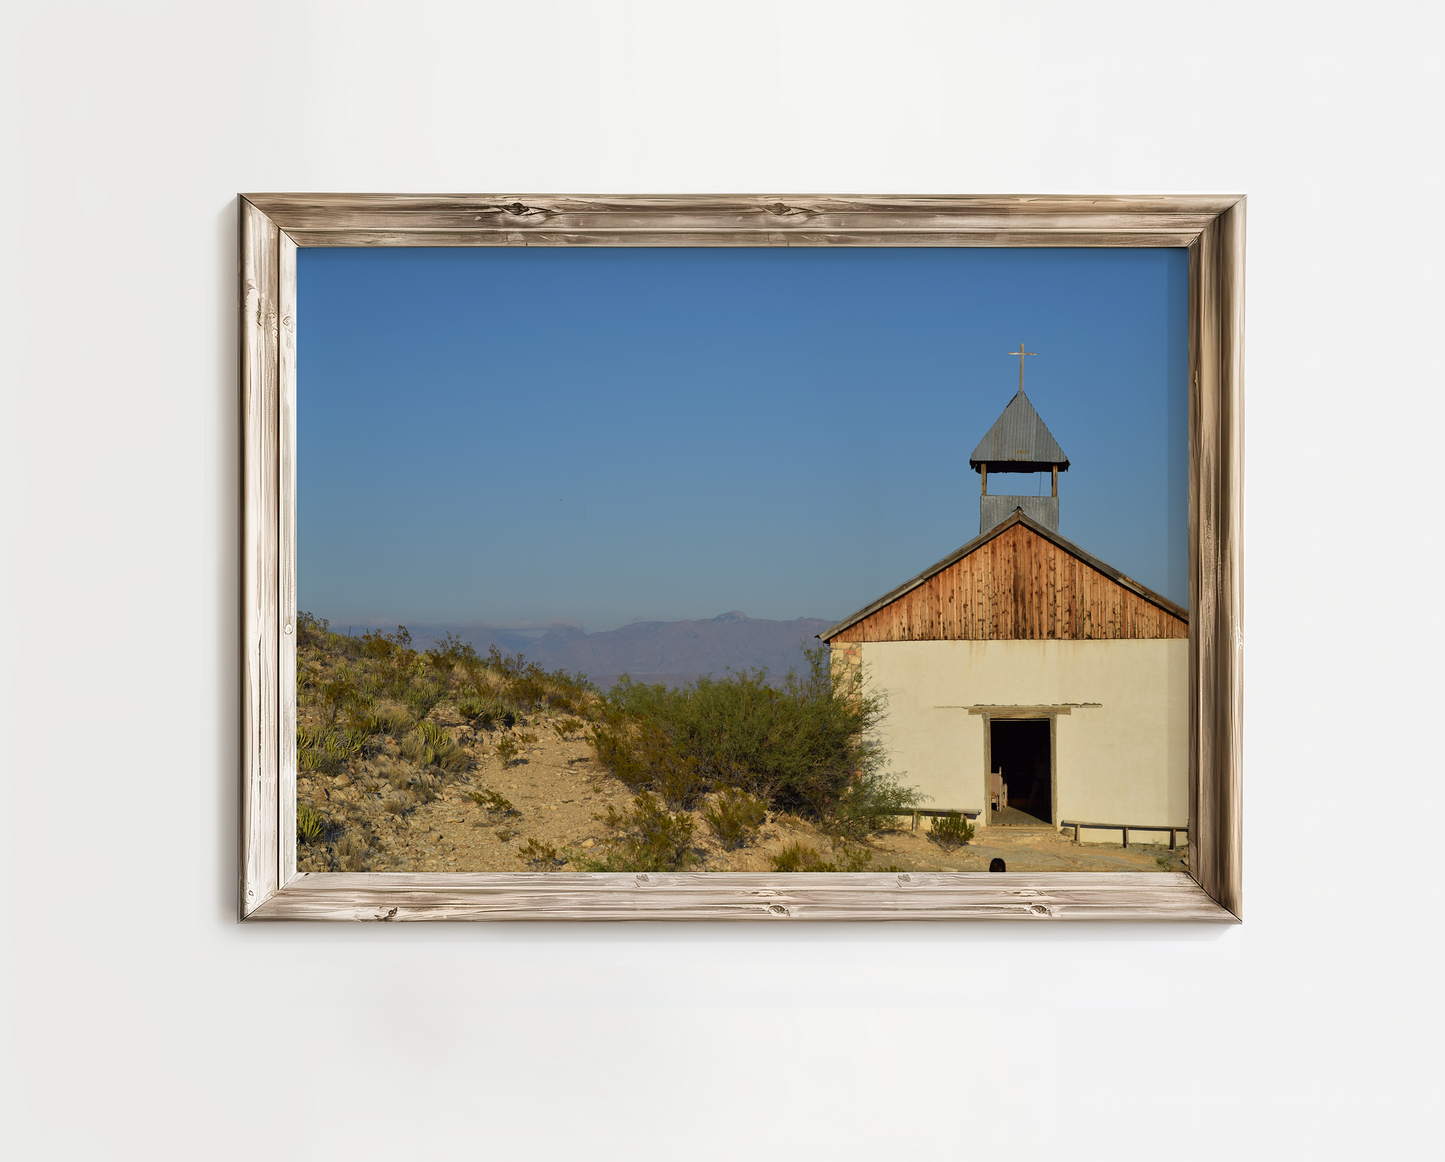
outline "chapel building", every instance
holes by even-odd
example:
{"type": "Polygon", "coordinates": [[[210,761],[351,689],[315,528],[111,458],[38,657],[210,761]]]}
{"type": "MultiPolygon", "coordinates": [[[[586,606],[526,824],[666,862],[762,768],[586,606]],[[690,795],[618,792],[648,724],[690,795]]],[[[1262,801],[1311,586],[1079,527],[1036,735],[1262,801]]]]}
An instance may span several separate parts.
{"type": "MultiPolygon", "coordinates": [[[[1021,388],[969,458],[981,477],[979,536],[822,634],[836,667],[862,667],[868,686],[887,695],[887,716],[880,730],[895,772],[926,795],[925,809],[961,811],[987,825],[1054,826],[1081,822],[1129,827],[1131,841],[1168,842],[1188,824],[1188,611],[1130,578],[1059,535],[1058,476],[1070,463],[1021,388]],[[1052,476],[1051,496],[989,495],[989,475],[1045,471],[1052,476]]],[[[1121,829],[1088,828],[1074,833],[1084,842],[1121,842],[1121,829]]]]}

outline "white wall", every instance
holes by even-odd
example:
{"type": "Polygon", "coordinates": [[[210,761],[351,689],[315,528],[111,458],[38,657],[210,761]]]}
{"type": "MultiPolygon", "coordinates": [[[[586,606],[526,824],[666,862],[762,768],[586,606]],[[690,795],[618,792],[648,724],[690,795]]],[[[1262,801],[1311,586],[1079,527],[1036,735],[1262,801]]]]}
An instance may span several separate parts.
{"type": "MultiPolygon", "coordinates": [[[[821,3],[27,4],[6,0],[3,36],[3,496],[4,1064],[0,1134],[14,1159],[326,1157],[869,1157],[901,1149],[991,1158],[1106,1157],[1168,1137],[1175,1157],[1406,1157],[1437,1149],[1439,994],[1436,828],[1441,764],[1422,726],[1439,715],[1440,618],[1415,614],[1399,577],[1441,575],[1437,515],[1370,511],[1353,479],[1362,443],[1394,455],[1433,447],[1441,433],[1439,243],[1419,228],[1437,212],[1440,9],[1423,4],[821,3]],[[1249,194],[1248,835],[1301,819],[1305,839],[1248,843],[1243,927],[236,926],[234,922],[237,727],[234,193],[244,190],[503,191],[1244,191],[1249,194]],[[1180,1050],[1071,1053],[1068,1032],[1084,1026],[1177,1029],[1180,1050]],[[1365,778],[1398,771],[1412,803],[1361,825],[1365,778]],[[1024,1015],[978,1010],[999,978],[1035,1001],[1024,1015]],[[1393,556],[1312,567],[1347,536],[1393,556]],[[984,1116],[1005,1086],[1030,1094],[1025,1120],[984,1116]]],[[[1409,467],[1400,495],[1434,495],[1437,469],[1409,467]]]]}
{"type": "MultiPolygon", "coordinates": [[[[891,768],[904,784],[918,789],[934,808],[983,809],[988,791],[987,771],[999,762],[986,754],[984,717],[969,710],[979,706],[1078,706],[1056,717],[1054,729],[1055,825],[1062,820],[1184,826],[1188,820],[1188,641],[1180,638],[1074,641],[911,641],[862,643],[861,659],[868,688],[886,698],[887,713],[877,735],[889,751],[891,768]]],[[[1119,831],[1085,832],[1086,842],[1121,842],[1119,831]]]]}

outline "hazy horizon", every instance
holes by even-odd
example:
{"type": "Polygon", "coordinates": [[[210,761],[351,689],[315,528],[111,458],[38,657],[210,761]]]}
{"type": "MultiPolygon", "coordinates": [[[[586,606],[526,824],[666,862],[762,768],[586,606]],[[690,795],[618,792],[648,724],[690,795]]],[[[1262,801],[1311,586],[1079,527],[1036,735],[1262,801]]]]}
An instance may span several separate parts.
{"type": "MultiPolygon", "coordinates": [[[[570,620],[594,634],[641,621],[707,620],[734,608],[760,620],[845,617],[978,535],[978,480],[966,458],[1017,390],[1018,360],[1005,352],[1027,342],[1026,392],[1073,463],[1060,478],[1061,535],[1179,604],[1187,603],[1187,256],[1184,250],[475,248],[471,249],[301,249],[298,268],[298,603],[335,626],[462,625],[507,628],[570,620]]],[[[990,476],[990,492],[1047,490],[1047,479],[990,476]]]]}

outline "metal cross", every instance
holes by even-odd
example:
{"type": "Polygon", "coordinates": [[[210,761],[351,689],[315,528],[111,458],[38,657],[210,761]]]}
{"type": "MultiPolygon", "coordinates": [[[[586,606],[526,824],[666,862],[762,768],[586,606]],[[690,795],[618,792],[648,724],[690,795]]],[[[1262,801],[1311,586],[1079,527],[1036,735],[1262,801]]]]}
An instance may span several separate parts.
{"type": "Polygon", "coordinates": [[[1006,353],[1012,356],[1016,356],[1020,359],[1019,378],[1019,391],[1023,392],[1024,358],[1027,355],[1036,355],[1039,353],[1033,352],[1028,352],[1024,349],[1025,345],[1021,341],[1019,350],[1006,353]]]}

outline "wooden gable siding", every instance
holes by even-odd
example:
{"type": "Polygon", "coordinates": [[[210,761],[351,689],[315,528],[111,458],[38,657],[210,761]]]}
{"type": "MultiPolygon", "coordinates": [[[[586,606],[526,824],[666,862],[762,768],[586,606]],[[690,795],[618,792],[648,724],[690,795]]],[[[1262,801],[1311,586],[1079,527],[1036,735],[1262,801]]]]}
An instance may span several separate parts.
{"type": "Polygon", "coordinates": [[[1188,638],[1187,622],[1129,589],[1019,523],[831,638],[834,643],[928,640],[1074,640],[1188,638]]]}

